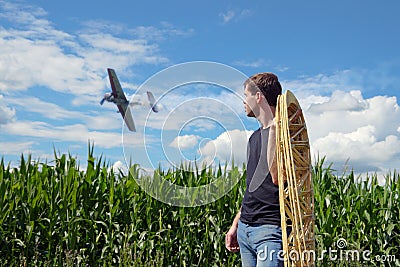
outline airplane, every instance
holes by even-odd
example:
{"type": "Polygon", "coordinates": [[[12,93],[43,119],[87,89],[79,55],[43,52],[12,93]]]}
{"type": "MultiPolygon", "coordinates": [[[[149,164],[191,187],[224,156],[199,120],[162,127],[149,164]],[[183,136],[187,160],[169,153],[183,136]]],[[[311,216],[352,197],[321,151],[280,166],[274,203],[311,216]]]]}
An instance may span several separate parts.
{"type": "MultiPolygon", "coordinates": [[[[111,93],[106,93],[100,103],[102,106],[105,101],[111,102],[117,105],[119,112],[122,116],[127,126],[130,131],[136,131],[136,129],[130,109],[130,106],[139,105],[143,105],[143,102],[129,102],[126,97],[123,91],[116,74],[113,69],[107,69],[112,91],[111,93]]],[[[147,95],[150,106],[153,112],[158,112],[159,108],[156,103],[156,101],[152,93],[147,90],[147,95]]]]}

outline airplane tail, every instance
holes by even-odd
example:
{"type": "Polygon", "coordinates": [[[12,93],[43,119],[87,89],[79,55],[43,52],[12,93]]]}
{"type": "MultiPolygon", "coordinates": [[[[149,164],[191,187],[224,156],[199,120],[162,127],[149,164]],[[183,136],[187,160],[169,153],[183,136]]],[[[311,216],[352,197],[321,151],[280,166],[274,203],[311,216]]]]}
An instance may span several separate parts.
{"type": "Polygon", "coordinates": [[[156,101],[152,93],[148,91],[147,92],[148,99],[150,103],[150,107],[152,108],[153,112],[157,113],[159,110],[158,105],[157,107],[156,101]]]}
{"type": "Polygon", "coordinates": [[[156,105],[152,105],[151,107],[153,111],[154,112],[156,113],[160,110],[158,110],[158,106],[156,105]]]}

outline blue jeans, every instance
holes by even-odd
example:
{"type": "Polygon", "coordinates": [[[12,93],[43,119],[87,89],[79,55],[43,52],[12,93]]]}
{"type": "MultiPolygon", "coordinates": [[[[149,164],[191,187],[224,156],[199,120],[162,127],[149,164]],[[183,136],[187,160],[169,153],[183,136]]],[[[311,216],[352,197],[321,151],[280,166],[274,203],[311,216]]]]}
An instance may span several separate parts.
{"type": "Polygon", "coordinates": [[[266,225],[262,224],[249,226],[239,220],[237,233],[237,237],[240,249],[241,258],[243,267],[274,267],[283,266],[282,237],[281,227],[274,225],[266,225]]]}

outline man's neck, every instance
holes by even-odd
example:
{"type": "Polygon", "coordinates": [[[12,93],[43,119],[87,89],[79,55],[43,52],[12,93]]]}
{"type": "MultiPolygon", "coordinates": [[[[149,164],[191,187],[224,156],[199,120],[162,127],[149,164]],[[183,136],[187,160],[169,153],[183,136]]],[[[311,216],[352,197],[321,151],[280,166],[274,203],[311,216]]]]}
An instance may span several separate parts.
{"type": "Polygon", "coordinates": [[[261,124],[263,129],[265,129],[269,127],[274,123],[275,113],[275,107],[268,106],[264,108],[262,108],[260,109],[260,113],[257,117],[257,119],[261,124]]]}

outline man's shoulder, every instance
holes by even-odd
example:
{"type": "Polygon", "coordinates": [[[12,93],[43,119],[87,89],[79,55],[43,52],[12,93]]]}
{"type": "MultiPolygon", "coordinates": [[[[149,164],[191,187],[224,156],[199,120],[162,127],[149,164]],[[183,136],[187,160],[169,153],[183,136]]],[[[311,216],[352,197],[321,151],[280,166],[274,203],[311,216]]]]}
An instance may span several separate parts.
{"type": "Polygon", "coordinates": [[[251,136],[253,136],[260,133],[261,131],[261,127],[259,128],[252,133],[251,136]]]}
{"type": "Polygon", "coordinates": [[[250,136],[249,139],[250,139],[257,134],[258,131],[259,133],[260,129],[256,129],[258,130],[253,131],[250,136]]]}
{"type": "Polygon", "coordinates": [[[261,127],[259,128],[252,133],[249,139],[251,139],[257,137],[264,136],[266,134],[267,137],[270,129],[268,128],[264,129],[261,127]]]}
{"type": "Polygon", "coordinates": [[[259,128],[253,132],[250,137],[248,141],[251,142],[249,143],[258,142],[255,140],[258,140],[260,138],[261,134],[261,128],[259,128]]]}

